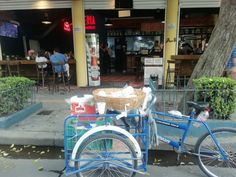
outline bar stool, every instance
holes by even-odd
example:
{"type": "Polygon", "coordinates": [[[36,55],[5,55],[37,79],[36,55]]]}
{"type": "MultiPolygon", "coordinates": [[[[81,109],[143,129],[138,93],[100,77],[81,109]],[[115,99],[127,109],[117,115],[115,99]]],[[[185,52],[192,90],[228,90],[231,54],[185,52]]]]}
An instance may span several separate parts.
{"type": "Polygon", "coordinates": [[[45,62],[37,62],[36,64],[37,78],[37,82],[38,86],[41,80],[42,84],[42,87],[46,86],[45,85],[45,78],[47,74],[47,71],[44,70],[45,64],[48,64],[45,62]]]}
{"type": "Polygon", "coordinates": [[[18,61],[9,61],[8,60],[7,65],[9,72],[9,76],[20,76],[20,62],[18,61]]]}
{"type": "MultiPolygon", "coordinates": [[[[64,69],[64,64],[66,63],[62,62],[57,62],[59,63],[52,63],[53,76],[52,77],[52,84],[53,92],[59,91],[59,86],[62,82],[64,89],[65,90],[71,91],[70,90],[70,85],[69,80],[66,76],[66,73],[64,69]],[[62,72],[57,72],[55,71],[55,67],[58,67],[56,66],[60,66],[60,71],[62,72]],[[66,89],[66,86],[68,86],[68,89],[66,89]],[[60,76],[60,77],[57,76],[61,75],[60,76]]],[[[50,84],[48,85],[49,87],[49,92],[51,89],[50,84]]]]}
{"type": "Polygon", "coordinates": [[[180,69],[180,63],[182,62],[178,61],[172,60],[167,60],[167,68],[166,83],[166,87],[168,87],[176,85],[178,87],[179,87],[181,82],[180,81],[180,75],[179,77],[180,69]],[[171,65],[174,65],[174,67],[171,67],[171,65]]]}
{"type": "Polygon", "coordinates": [[[0,70],[1,76],[4,77],[10,76],[9,66],[8,62],[9,64],[9,61],[1,61],[1,65],[0,70]]]}

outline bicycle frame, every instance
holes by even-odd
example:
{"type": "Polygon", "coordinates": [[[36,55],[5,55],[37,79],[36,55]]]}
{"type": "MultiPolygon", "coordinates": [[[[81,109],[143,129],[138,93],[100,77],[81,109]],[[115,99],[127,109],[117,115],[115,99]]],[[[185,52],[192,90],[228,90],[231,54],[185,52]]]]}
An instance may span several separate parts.
{"type": "Polygon", "coordinates": [[[159,116],[163,116],[176,119],[187,121],[187,123],[179,123],[169,120],[165,120],[162,118],[153,116],[157,124],[165,125],[166,126],[175,128],[180,129],[184,130],[183,131],[182,135],[179,141],[176,141],[172,139],[164,137],[165,136],[159,135],[159,139],[163,142],[168,144],[174,148],[175,148],[181,153],[185,152],[182,147],[183,147],[185,140],[187,136],[188,130],[189,130],[192,123],[193,122],[197,122],[203,124],[209,133],[213,141],[217,147],[220,151],[223,158],[226,159],[227,157],[222,147],[220,146],[207,123],[205,122],[200,121],[194,118],[195,112],[191,112],[190,115],[191,116],[182,115],[184,116],[178,116],[162,112],[152,111],[152,114],[159,116]]]}

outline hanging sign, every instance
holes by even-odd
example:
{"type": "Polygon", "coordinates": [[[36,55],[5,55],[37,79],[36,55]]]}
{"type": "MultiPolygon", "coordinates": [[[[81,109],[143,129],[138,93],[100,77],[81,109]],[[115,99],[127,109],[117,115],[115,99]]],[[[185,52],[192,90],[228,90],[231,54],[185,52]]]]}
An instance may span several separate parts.
{"type": "Polygon", "coordinates": [[[63,25],[64,32],[65,31],[70,32],[71,30],[71,24],[67,21],[65,21],[63,25]]]}
{"type": "Polygon", "coordinates": [[[93,15],[86,15],[85,18],[85,29],[88,30],[96,30],[96,23],[95,16],[93,15]]]}

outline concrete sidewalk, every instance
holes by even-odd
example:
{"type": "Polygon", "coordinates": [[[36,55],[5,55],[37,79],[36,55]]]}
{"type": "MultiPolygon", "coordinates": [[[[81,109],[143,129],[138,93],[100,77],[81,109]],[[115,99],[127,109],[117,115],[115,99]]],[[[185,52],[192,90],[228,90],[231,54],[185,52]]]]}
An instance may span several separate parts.
{"type": "MultiPolygon", "coordinates": [[[[6,129],[0,129],[0,144],[29,144],[34,145],[57,146],[63,146],[64,120],[65,117],[70,114],[70,106],[64,100],[76,95],[91,94],[94,88],[81,88],[73,87],[70,92],[60,92],[52,94],[48,92],[47,88],[40,88],[37,94],[37,101],[43,103],[43,108],[39,111],[30,116],[22,121],[6,129]]],[[[234,113],[233,117],[236,118],[236,114],[234,113]]]]}
{"type": "Polygon", "coordinates": [[[47,88],[40,88],[36,96],[38,102],[42,102],[43,106],[42,110],[38,111],[22,121],[6,129],[0,129],[1,138],[0,139],[0,144],[27,144],[38,145],[63,146],[64,119],[70,112],[70,106],[64,101],[74,95],[79,95],[88,94],[92,93],[92,88],[80,88],[73,87],[70,92],[60,92],[52,94],[48,92],[47,88]]]}

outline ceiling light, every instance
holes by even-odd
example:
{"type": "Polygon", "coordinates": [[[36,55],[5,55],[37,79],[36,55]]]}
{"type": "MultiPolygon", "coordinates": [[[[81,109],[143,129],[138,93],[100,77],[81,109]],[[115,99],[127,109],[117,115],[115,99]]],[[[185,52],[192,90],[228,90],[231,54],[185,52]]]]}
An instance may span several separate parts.
{"type": "Polygon", "coordinates": [[[53,22],[45,20],[40,23],[47,24],[51,24],[53,22]]]}
{"type": "Polygon", "coordinates": [[[111,21],[108,19],[105,21],[105,26],[107,26],[108,27],[113,25],[111,21]]]}
{"type": "Polygon", "coordinates": [[[119,11],[118,12],[118,17],[130,17],[130,10],[121,10],[119,11]]]}
{"type": "Polygon", "coordinates": [[[48,24],[46,25],[53,23],[49,20],[48,13],[45,12],[44,15],[44,20],[41,21],[41,23],[46,24],[48,24]]]}

